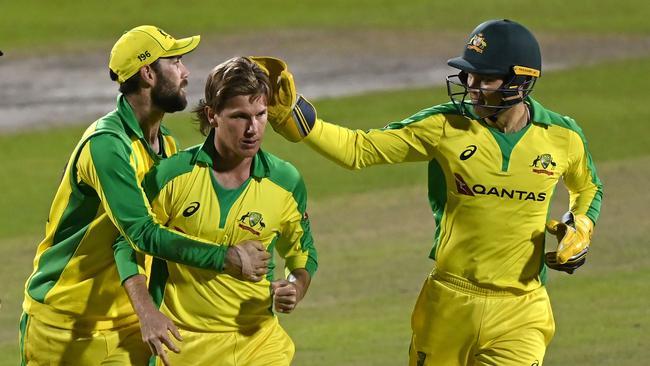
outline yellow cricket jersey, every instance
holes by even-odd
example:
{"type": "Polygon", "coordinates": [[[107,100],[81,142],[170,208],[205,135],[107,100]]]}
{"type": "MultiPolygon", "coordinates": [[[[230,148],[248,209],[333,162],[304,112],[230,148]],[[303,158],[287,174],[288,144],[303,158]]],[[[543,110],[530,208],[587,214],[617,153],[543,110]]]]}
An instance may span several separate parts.
{"type": "MultiPolygon", "coordinates": [[[[117,109],[93,123],[85,132],[70,157],[50,210],[45,237],[38,247],[34,262],[34,269],[25,286],[24,311],[45,323],[66,329],[113,329],[138,321],[121,284],[116,265],[124,267],[123,271],[137,273],[138,269],[126,252],[118,252],[115,258],[112,246],[119,234],[124,235],[130,244],[139,251],[207,268],[222,269],[226,247],[216,245],[170,230],[154,221],[147,200],[140,183],[146,172],[162,159],[151,148],[145,139],[133,112],[125,97],[120,95],[117,102],[117,109]],[[176,248],[181,245],[192,250],[188,252],[179,252],[176,248]]],[[[176,153],[176,143],[165,128],[161,127],[160,141],[165,157],[176,153]]]]}
{"type": "MultiPolygon", "coordinates": [[[[147,175],[143,184],[157,218],[171,228],[213,242],[235,245],[244,240],[256,240],[262,242],[271,253],[274,248],[285,261],[286,269],[290,271],[304,267],[312,277],[317,268],[317,256],[306,211],[307,195],[304,183],[298,171],[291,164],[260,150],[253,159],[250,178],[237,189],[226,189],[220,186],[213,174],[214,129],[203,145],[186,150],[162,162],[147,175]]],[[[154,259],[149,287],[156,300],[164,299],[161,310],[182,328],[199,332],[220,332],[250,329],[273,317],[270,289],[274,265],[270,263],[266,279],[257,283],[243,282],[228,275],[154,259]]]]}
{"type": "Polygon", "coordinates": [[[602,188],[581,130],[574,120],[546,109],[531,97],[526,100],[531,110],[531,123],[517,133],[505,134],[479,120],[462,117],[450,102],[423,110],[404,121],[392,123],[380,130],[354,131],[318,120],[305,142],[318,152],[345,167],[357,169],[372,165],[419,161],[428,161],[428,193],[436,224],[434,244],[430,257],[436,260],[436,271],[466,279],[480,286],[529,291],[541,286],[545,278],[544,253],[545,229],[552,194],[559,179],[563,179],[570,192],[570,209],[577,214],[585,214],[596,223],[599,216],[602,188]]]}

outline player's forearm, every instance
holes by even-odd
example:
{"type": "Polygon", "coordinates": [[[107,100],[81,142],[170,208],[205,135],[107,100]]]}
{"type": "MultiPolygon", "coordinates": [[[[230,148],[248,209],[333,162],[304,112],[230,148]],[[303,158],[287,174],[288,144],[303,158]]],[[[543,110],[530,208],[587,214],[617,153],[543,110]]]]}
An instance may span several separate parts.
{"type": "Polygon", "coordinates": [[[320,154],[342,166],[352,170],[380,164],[393,164],[412,161],[426,161],[431,160],[434,148],[431,142],[424,138],[416,138],[414,133],[410,130],[410,126],[399,129],[389,130],[372,130],[368,132],[357,130],[353,130],[323,121],[317,120],[312,130],[303,141],[320,154]]]}
{"type": "Polygon", "coordinates": [[[146,276],[139,274],[129,278],[124,281],[123,286],[127,294],[136,313],[140,319],[146,318],[147,315],[152,311],[158,310],[157,308],[148,292],[146,282],[146,276]]]}
{"type": "Polygon", "coordinates": [[[311,278],[308,272],[304,269],[296,269],[290,273],[289,282],[293,283],[296,287],[296,297],[298,302],[302,300],[306,294],[310,284],[311,278]]]}
{"type": "Polygon", "coordinates": [[[147,200],[136,175],[134,168],[130,165],[128,151],[118,147],[114,138],[99,136],[91,141],[90,145],[80,156],[80,172],[82,179],[90,185],[97,193],[106,213],[130,245],[137,251],[171,261],[199,268],[222,271],[225,257],[226,247],[183,234],[164,227],[155,221],[147,200]]]}
{"type": "Polygon", "coordinates": [[[355,148],[354,131],[348,129],[343,127],[328,123],[318,119],[309,135],[304,140],[305,143],[320,154],[338,164],[349,169],[357,169],[361,168],[355,158],[355,148]]]}
{"type": "Polygon", "coordinates": [[[224,263],[228,247],[229,246],[213,244],[169,229],[146,218],[141,226],[134,225],[125,229],[125,233],[131,245],[135,250],[166,260],[190,266],[222,272],[224,267],[224,263]]]}
{"type": "Polygon", "coordinates": [[[113,197],[109,194],[105,194],[106,205],[113,207],[109,214],[110,218],[127,241],[136,251],[163,259],[199,268],[219,271],[223,270],[224,262],[227,246],[220,245],[178,232],[161,225],[154,220],[140,194],[140,201],[132,200],[128,203],[124,201],[122,197],[113,197]]]}

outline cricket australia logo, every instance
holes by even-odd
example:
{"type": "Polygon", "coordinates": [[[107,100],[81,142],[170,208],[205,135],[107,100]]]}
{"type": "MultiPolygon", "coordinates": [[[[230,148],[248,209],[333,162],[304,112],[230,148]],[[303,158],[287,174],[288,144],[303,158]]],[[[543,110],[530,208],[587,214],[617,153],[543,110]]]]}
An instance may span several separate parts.
{"type": "Polygon", "coordinates": [[[555,173],[551,171],[555,168],[557,164],[553,160],[551,154],[545,153],[547,154],[538,155],[533,161],[531,165],[533,173],[544,174],[551,176],[555,173]]]}
{"type": "Polygon", "coordinates": [[[487,43],[482,33],[478,33],[471,37],[467,44],[467,48],[475,51],[482,54],[487,46],[487,43]]]}
{"type": "Polygon", "coordinates": [[[260,232],[265,229],[266,225],[263,221],[262,214],[257,212],[249,212],[244,215],[238,220],[238,224],[241,229],[248,231],[258,236],[262,233],[260,232]]]}

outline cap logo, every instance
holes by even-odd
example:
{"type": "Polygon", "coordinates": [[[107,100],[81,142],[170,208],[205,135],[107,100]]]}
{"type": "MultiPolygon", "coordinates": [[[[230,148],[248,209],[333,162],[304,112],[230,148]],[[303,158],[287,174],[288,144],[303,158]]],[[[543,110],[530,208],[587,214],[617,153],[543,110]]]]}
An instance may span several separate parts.
{"type": "Polygon", "coordinates": [[[482,33],[478,33],[478,34],[473,35],[470,39],[467,44],[467,48],[475,51],[479,53],[483,53],[483,52],[487,46],[487,44],[484,37],[482,33]]]}
{"type": "Polygon", "coordinates": [[[159,28],[157,28],[158,32],[163,36],[167,38],[172,38],[172,37],[159,28]]]}

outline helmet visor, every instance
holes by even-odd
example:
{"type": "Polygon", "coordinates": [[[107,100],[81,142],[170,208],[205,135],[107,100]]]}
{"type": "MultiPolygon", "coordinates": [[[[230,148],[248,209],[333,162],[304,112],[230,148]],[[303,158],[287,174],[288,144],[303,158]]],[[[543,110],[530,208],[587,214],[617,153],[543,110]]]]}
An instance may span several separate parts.
{"type": "Polygon", "coordinates": [[[446,76],[447,91],[451,101],[461,115],[466,117],[476,119],[476,116],[473,111],[473,106],[480,106],[485,108],[494,109],[497,113],[501,110],[509,108],[521,102],[532,92],[536,79],[535,77],[530,77],[516,76],[506,82],[499,88],[482,88],[478,87],[470,89],[486,93],[499,92],[502,94],[501,101],[499,105],[489,104],[476,104],[469,96],[469,87],[467,83],[467,73],[462,70],[459,74],[446,76]]]}

